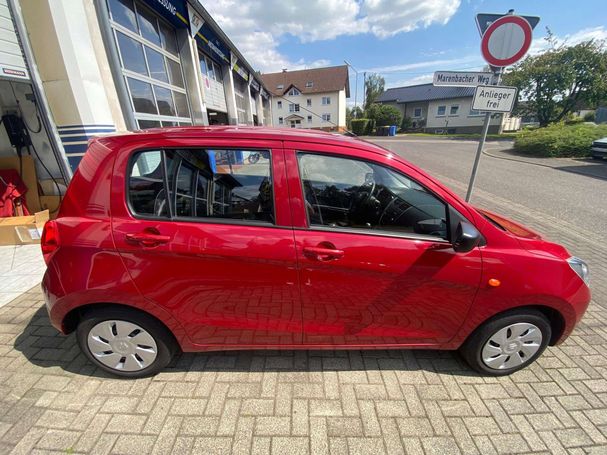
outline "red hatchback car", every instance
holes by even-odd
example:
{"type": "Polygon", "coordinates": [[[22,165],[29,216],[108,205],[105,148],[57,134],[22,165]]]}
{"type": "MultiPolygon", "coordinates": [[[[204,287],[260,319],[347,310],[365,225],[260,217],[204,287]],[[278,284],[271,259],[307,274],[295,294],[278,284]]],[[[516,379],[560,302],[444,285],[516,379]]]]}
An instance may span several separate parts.
{"type": "Polygon", "coordinates": [[[151,130],[94,139],[70,184],[57,219],[46,224],[41,247],[48,267],[42,285],[52,324],[64,334],[77,330],[77,339],[85,355],[102,369],[122,376],[139,377],[156,373],[168,364],[174,352],[246,349],[373,349],[396,348],[459,349],[469,365],[488,375],[507,375],[533,362],[547,346],[563,341],[581,318],[590,301],[587,266],[561,246],[543,240],[537,233],[505,218],[471,206],[426,173],[385,149],[360,140],[322,132],[244,127],[195,127],[151,130]]]}

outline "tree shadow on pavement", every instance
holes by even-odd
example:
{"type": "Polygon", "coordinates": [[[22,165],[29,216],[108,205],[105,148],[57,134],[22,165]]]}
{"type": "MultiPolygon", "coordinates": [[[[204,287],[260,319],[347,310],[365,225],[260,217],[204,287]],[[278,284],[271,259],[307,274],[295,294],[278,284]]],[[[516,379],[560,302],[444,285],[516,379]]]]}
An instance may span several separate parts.
{"type": "MultiPolygon", "coordinates": [[[[273,372],[298,373],[332,371],[338,372],[373,371],[389,370],[394,371],[424,371],[449,375],[479,376],[460,359],[456,352],[432,350],[380,350],[250,350],[186,353],[178,354],[171,363],[161,374],[166,375],[185,372],[233,372],[237,373],[250,372],[254,373],[273,372]]],[[[51,326],[45,307],[41,307],[33,315],[14,342],[14,348],[25,356],[30,363],[45,368],[60,368],[67,372],[101,378],[115,378],[94,365],[81,353],[74,333],[64,337],[51,326]]]]}

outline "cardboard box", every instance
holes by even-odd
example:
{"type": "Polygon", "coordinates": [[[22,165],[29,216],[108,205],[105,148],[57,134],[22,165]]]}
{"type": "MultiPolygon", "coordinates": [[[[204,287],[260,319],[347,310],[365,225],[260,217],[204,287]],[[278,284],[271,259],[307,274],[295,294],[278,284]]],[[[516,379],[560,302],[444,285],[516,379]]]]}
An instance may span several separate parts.
{"type": "Polygon", "coordinates": [[[39,243],[44,225],[49,219],[49,210],[44,210],[29,216],[12,217],[0,218],[0,246],[9,245],[18,245],[39,243]]]}

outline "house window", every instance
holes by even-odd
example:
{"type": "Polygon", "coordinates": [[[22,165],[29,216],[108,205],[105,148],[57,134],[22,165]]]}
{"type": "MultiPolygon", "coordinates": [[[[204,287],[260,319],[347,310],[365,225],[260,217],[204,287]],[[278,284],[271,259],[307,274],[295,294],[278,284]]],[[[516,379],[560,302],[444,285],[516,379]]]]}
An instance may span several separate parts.
{"type": "Polygon", "coordinates": [[[280,90],[284,89],[284,85],[283,84],[279,84],[278,86],[277,84],[277,89],[281,89],[280,90]]]}
{"type": "Polygon", "coordinates": [[[311,107],[312,105],[312,100],[313,99],[309,98],[305,101],[307,102],[307,107],[311,107]]]}
{"type": "Polygon", "coordinates": [[[446,113],[446,106],[442,105],[444,106],[438,106],[437,115],[438,116],[444,116],[446,113]]]}
{"type": "Polygon", "coordinates": [[[330,122],[331,120],[331,115],[329,114],[322,114],[322,118],[323,122],[330,122]]]}
{"type": "Polygon", "coordinates": [[[297,88],[293,87],[288,93],[289,96],[299,96],[301,94],[299,90],[297,88]]]}
{"type": "Polygon", "coordinates": [[[277,101],[277,107],[278,109],[282,109],[282,101],[277,101]]]}
{"type": "Polygon", "coordinates": [[[310,115],[307,116],[307,121],[308,123],[312,123],[312,116],[310,115]]]}
{"type": "Polygon", "coordinates": [[[306,81],[306,88],[310,88],[313,87],[313,83],[312,81],[308,81],[307,83],[306,81]]]}
{"type": "Polygon", "coordinates": [[[299,112],[300,110],[300,105],[298,104],[290,103],[289,106],[289,112],[299,112]]]}
{"type": "Polygon", "coordinates": [[[278,122],[281,126],[283,123],[283,117],[279,117],[278,120],[278,122]]]}
{"type": "Polygon", "coordinates": [[[474,109],[470,109],[469,117],[470,116],[479,116],[483,114],[479,111],[474,109]]]}
{"type": "Polygon", "coordinates": [[[450,108],[450,114],[448,115],[457,115],[459,107],[459,105],[452,105],[450,108]]]}
{"type": "Polygon", "coordinates": [[[329,97],[322,97],[322,105],[330,105],[331,103],[331,98],[329,97]]]}
{"type": "Polygon", "coordinates": [[[422,108],[415,108],[413,117],[416,118],[420,118],[422,114],[422,108]]]}

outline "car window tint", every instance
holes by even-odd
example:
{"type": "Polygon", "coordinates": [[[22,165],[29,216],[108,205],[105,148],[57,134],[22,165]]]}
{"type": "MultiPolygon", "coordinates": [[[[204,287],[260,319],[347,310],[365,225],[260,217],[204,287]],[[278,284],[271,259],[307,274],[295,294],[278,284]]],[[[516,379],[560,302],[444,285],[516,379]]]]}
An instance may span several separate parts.
{"type": "Polygon", "coordinates": [[[140,215],[163,217],[169,217],[169,212],[164,184],[162,165],[162,153],[159,151],[146,151],[137,154],[134,159],[129,178],[128,186],[129,190],[128,196],[130,205],[133,212],[140,215]]]}
{"type": "Polygon", "coordinates": [[[219,218],[273,222],[274,218],[273,191],[272,186],[270,153],[266,151],[224,150],[187,150],[166,150],[169,193],[172,201],[174,201],[175,215],[179,217],[210,218],[219,218]]]}
{"type": "Polygon", "coordinates": [[[427,235],[447,238],[446,205],[420,185],[394,170],[367,161],[300,152],[298,156],[299,169],[304,191],[306,209],[310,225],[373,230],[410,234],[427,235]]]}

